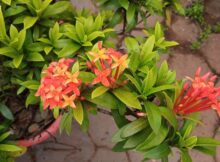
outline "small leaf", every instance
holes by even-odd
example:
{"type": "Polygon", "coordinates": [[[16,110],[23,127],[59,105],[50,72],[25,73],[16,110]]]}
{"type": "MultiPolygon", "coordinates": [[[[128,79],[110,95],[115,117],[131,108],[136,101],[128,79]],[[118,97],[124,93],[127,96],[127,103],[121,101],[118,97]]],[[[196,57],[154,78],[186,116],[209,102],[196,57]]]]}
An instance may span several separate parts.
{"type": "Polygon", "coordinates": [[[171,150],[168,144],[164,143],[165,144],[162,144],[158,146],[156,146],[156,147],[149,150],[145,153],[144,154],[144,158],[151,159],[160,159],[169,155],[171,151],[171,150]]]}
{"type": "Polygon", "coordinates": [[[83,121],[83,115],[84,117],[83,112],[83,107],[80,101],[77,101],[76,104],[76,108],[73,108],[73,115],[77,122],[81,125],[83,121]]]}
{"type": "Polygon", "coordinates": [[[93,73],[81,71],[79,74],[79,79],[81,79],[83,83],[90,83],[94,80],[95,76],[93,73]]]}
{"type": "Polygon", "coordinates": [[[80,66],[78,61],[76,61],[72,67],[72,68],[71,72],[74,73],[79,72],[80,67],[78,66],[80,66]]]}
{"type": "Polygon", "coordinates": [[[33,90],[37,90],[39,86],[39,81],[33,80],[30,80],[23,82],[20,84],[27,88],[33,90]]]}
{"type": "Polygon", "coordinates": [[[192,162],[192,160],[187,150],[181,150],[181,162],[192,162]]]}
{"type": "Polygon", "coordinates": [[[127,10],[126,15],[127,23],[130,24],[131,24],[132,20],[135,18],[135,14],[136,8],[134,4],[130,4],[127,10]]]}
{"type": "Polygon", "coordinates": [[[168,121],[169,121],[169,122],[176,130],[177,126],[177,123],[178,125],[176,117],[172,109],[171,109],[164,107],[160,107],[159,111],[160,110],[162,116],[168,121]]]}
{"type": "Polygon", "coordinates": [[[161,113],[159,107],[154,104],[150,102],[146,102],[144,105],[145,107],[146,113],[147,111],[149,123],[154,132],[157,134],[161,126],[161,113]]]}
{"type": "Polygon", "coordinates": [[[28,52],[27,61],[31,61],[36,62],[44,61],[44,58],[40,53],[36,52],[30,52],[29,54],[28,52]]]}
{"type": "Polygon", "coordinates": [[[26,16],[24,19],[24,23],[23,21],[24,25],[24,29],[27,29],[31,27],[37,22],[38,18],[39,17],[34,17],[26,16]]]}
{"type": "Polygon", "coordinates": [[[21,148],[15,145],[9,144],[0,144],[0,150],[3,151],[9,151],[10,152],[19,151],[23,150],[21,148]]]}
{"type": "Polygon", "coordinates": [[[126,125],[125,130],[124,128],[121,134],[121,137],[124,138],[131,136],[139,132],[145,128],[147,127],[148,123],[146,118],[141,118],[137,119],[126,125]]]}
{"type": "Polygon", "coordinates": [[[197,146],[208,146],[206,147],[211,146],[216,146],[220,145],[220,141],[212,138],[210,137],[197,137],[196,147],[197,146]]]}
{"type": "Polygon", "coordinates": [[[151,53],[153,50],[155,42],[155,36],[153,35],[151,36],[150,36],[144,44],[141,51],[141,56],[143,56],[143,55],[151,53]]]}
{"type": "Polygon", "coordinates": [[[95,90],[94,89],[91,95],[91,98],[94,99],[94,98],[99,96],[103,94],[104,93],[109,90],[109,88],[102,86],[97,87],[95,90]]]}
{"type": "Polygon", "coordinates": [[[25,103],[26,109],[30,104],[34,104],[38,103],[39,99],[40,98],[36,97],[34,92],[30,92],[26,99],[25,103]]]}
{"type": "Polygon", "coordinates": [[[120,5],[127,10],[128,10],[129,5],[129,1],[127,0],[119,0],[120,5]]]}
{"type": "Polygon", "coordinates": [[[175,89],[176,86],[172,85],[163,85],[161,86],[160,86],[153,88],[146,93],[145,96],[148,96],[155,93],[170,89],[175,89]]]}
{"type": "Polygon", "coordinates": [[[113,89],[113,94],[120,100],[128,106],[134,108],[138,109],[142,109],[141,105],[137,97],[138,96],[133,93],[122,88],[118,88],[114,90],[113,89]]]}
{"type": "Polygon", "coordinates": [[[13,63],[16,68],[18,68],[20,65],[23,59],[24,55],[22,54],[17,55],[13,60],[13,63]]]}
{"type": "Polygon", "coordinates": [[[6,118],[10,120],[14,120],[13,114],[12,113],[8,107],[4,104],[0,103],[0,113],[6,118]]]}

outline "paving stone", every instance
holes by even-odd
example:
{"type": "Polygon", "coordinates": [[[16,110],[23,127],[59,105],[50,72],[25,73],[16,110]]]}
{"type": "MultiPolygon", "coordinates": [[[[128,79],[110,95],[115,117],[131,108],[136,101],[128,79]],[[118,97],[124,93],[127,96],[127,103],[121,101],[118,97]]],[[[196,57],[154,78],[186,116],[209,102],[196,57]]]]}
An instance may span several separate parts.
{"type": "Polygon", "coordinates": [[[88,9],[92,11],[96,11],[96,9],[92,2],[89,0],[71,0],[72,3],[75,8],[79,9],[83,9],[84,8],[88,9]]]}
{"type": "Polygon", "coordinates": [[[175,16],[172,23],[170,28],[168,30],[168,37],[170,40],[174,40],[180,43],[187,43],[192,42],[196,40],[200,32],[200,28],[194,23],[189,19],[184,17],[179,16],[175,16]]]}
{"type": "Polygon", "coordinates": [[[90,117],[90,125],[89,132],[93,139],[97,145],[106,146],[110,148],[114,145],[111,141],[111,139],[113,135],[117,130],[117,126],[116,126],[114,121],[113,118],[107,115],[99,113],[100,114],[93,116],[92,114],[90,117]]]}
{"type": "Polygon", "coordinates": [[[202,68],[202,73],[204,74],[210,70],[205,62],[200,58],[199,57],[192,54],[187,54],[189,53],[183,54],[185,53],[179,52],[174,50],[173,52],[172,50],[172,56],[170,60],[170,68],[174,70],[176,70],[177,75],[177,79],[183,79],[185,76],[194,77],[194,75],[196,71],[199,66],[202,68]]]}
{"type": "Polygon", "coordinates": [[[163,17],[155,15],[148,17],[147,20],[147,27],[154,27],[158,21],[159,22],[162,23],[164,19],[163,17]]]}
{"type": "Polygon", "coordinates": [[[220,34],[211,34],[206,41],[202,44],[201,49],[202,52],[205,57],[206,55],[206,57],[208,61],[215,70],[220,73],[220,52],[219,54],[220,48],[220,34]]]}
{"type": "Polygon", "coordinates": [[[215,162],[213,157],[211,156],[206,155],[195,150],[191,150],[193,151],[190,151],[191,159],[192,157],[192,162],[215,162]]]}
{"type": "Polygon", "coordinates": [[[25,154],[15,159],[17,160],[14,161],[19,162],[31,162],[31,158],[29,154],[27,153],[25,153],[25,154]]]}
{"type": "Polygon", "coordinates": [[[131,161],[129,162],[141,162],[143,159],[143,154],[139,152],[133,151],[129,151],[128,153],[131,161]]]}
{"type": "Polygon", "coordinates": [[[204,8],[205,6],[206,19],[208,22],[214,24],[220,20],[220,5],[219,0],[208,0],[204,1],[205,3],[204,8]]]}
{"type": "Polygon", "coordinates": [[[110,150],[106,149],[98,149],[98,150],[95,156],[92,160],[92,162],[127,162],[127,158],[125,153],[115,153],[110,150]]]}
{"type": "Polygon", "coordinates": [[[33,147],[36,151],[37,162],[70,162],[74,161],[81,162],[87,162],[91,157],[94,151],[94,146],[86,133],[82,132],[77,124],[74,122],[73,126],[73,130],[71,134],[71,136],[69,136],[64,133],[63,132],[62,136],[57,136],[57,141],[59,142],[52,142],[52,139],[48,142],[33,147]],[[74,148],[77,147],[77,149],[74,148]]]}
{"type": "Polygon", "coordinates": [[[216,128],[216,126],[218,123],[218,116],[215,111],[215,110],[210,109],[210,110],[205,111],[201,112],[200,120],[202,121],[202,124],[198,124],[197,126],[193,132],[194,135],[201,136],[205,136],[209,137],[213,136],[213,134],[216,128]]]}

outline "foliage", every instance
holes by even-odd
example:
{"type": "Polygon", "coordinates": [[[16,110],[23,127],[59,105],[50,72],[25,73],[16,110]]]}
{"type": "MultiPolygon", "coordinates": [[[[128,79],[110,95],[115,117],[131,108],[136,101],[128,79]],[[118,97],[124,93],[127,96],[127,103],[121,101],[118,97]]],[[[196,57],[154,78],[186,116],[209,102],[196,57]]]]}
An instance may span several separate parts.
{"type": "MultiPolygon", "coordinates": [[[[142,38],[134,37],[131,32],[139,22],[147,23],[146,19],[149,15],[158,14],[166,17],[169,25],[172,10],[184,15],[184,10],[178,0],[121,0],[117,1],[97,0],[96,2],[104,11],[94,15],[85,10],[78,11],[73,8],[68,1],[36,0],[18,0],[14,1],[6,0],[1,0],[0,15],[0,62],[0,75],[2,79],[0,91],[0,113],[8,123],[6,129],[1,129],[0,141],[6,149],[0,152],[0,157],[5,158],[13,156],[7,151],[20,151],[20,148],[11,143],[10,139],[11,135],[8,129],[13,117],[7,106],[7,94],[11,94],[15,91],[26,100],[25,106],[27,107],[31,104],[35,104],[44,109],[50,109],[56,119],[61,114],[60,132],[64,131],[69,135],[72,131],[72,121],[76,120],[84,132],[89,128],[89,114],[96,114],[104,108],[113,117],[119,129],[111,139],[115,144],[113,151],[120,151],[135,150],[144,154],[144,160],[155,159],[167,161],[173,147],[178,148],[181,153],[181,161],[186,162],[191,162],[189,151],[195,149],[207,154],[213,155],[217,146],[220,142],[208,137],[200,137],[191,135],[193,129],[199,122],[198,113],[191,113],[206,109],[210,105],[219,112],[219,88],[215,88],[213,84],[215,77],[209,78],[209,73],[200,78],[201,68],[197,71],[195,80],[191,79],[192,87],[182,81],[177,81],[175,71],[170,70],[166,61],[159,63],[161,55],[168,52],[170,47],[179,45],[175,42],[166,40],[163,28],[158,22],[153,29],[144,28],[142,38]],[[118,33],[111,28],[123,22],[122,32],[118,33]],[[200,91],[202,92],[198,98],[192,96],[197,96],[200,91]],[[186,94],[190,94],[189,100],[186,94]],[[198,89],[193,88],[195,84],[198,89]]],[[[202,7],[197,3],[187,11],[188,15],[202,22],[202,7]]],[[[208,27],[206,32],[200,38],[200,42],[205,39],[210,31],[208,27]]],[[[218,25],[215,30],[218,31],[218,25]]]]}
{"type": "Polygon", "coordinates": [[[184,10],[179,1],[180,0],[118,0],[120,1],[114,0],[110,1],[106,0],[96,0],[96,3],[104,9],[110,9],[114,11],[114,14],[110,20],[108,25],[113,26],[120,23],[122,21],[124,21],[124,25],[123,32],[127,32],[131,30],[133,28],[139,23],[143,21],[145,25],[146,27],[148,23],[146,19],[151,15],[157,14],[158,15],[162,15],[168,19],[171,19],[171,12],[174,11],[182,15],[184,15],[184,10]]]}

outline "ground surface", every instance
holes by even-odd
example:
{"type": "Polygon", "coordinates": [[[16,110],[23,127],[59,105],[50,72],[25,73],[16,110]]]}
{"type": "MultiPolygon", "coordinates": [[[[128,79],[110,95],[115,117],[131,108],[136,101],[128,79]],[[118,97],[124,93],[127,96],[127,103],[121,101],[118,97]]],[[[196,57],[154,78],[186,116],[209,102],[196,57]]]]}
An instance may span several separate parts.
{"type": "MultiPolygon", "coordinates": [[[[23,156],[15,162],[140,162],[142,158],[138,153],[133,152],[119,153],[115,153],[111,151],[112,144],[111,139],[112,134],[117,130],[112,119],[108,115],[100,114],[97,116],[91,116],[91,125],[88,133],[81,132],[80,129],[75,122],[73,126],[73,131],[71,136],[63,135],[61,136],[57,135],[56,139],[51,139],[43,143],[33,147],[23,156]]],[[[177,70],[177,76],[179,79],[187,76],[193,76],[198,66],[202,67],[204,73],[210,71],[215,74],[220,75],[220,34],[211,34],[207,40],[202,45],[201,49],[196,51],[190,50],[189,45],[193,40],[195,40],[201,30],[197,24],[188,19],[174,15],[172,26],[167,30],[167,38],[171,40],[177,40],[181,45],[171,50],[169,55],[164,56],[163,59],[168,60],[171,68],[177,70]]],[[[202,113],[201,118],[204,124],[197,127],[196,131],[194,133],[198,135],[209,136],[213,136],[220,140],[220,130],[219,126],[220,120],[214,111],[207,111],[202,113]]],[[[220,0],[207,0],[205,9],[210,21],[214,22],[220,19],[220,0]]],[[[191,152],[193,162],[220,162],[220,148],[218,148],[216,157],[211,157],[195,152],[191,152]]],[[[95,11],[95,7],[87,0],[72,0],[75,5],[82,7],[90,6],[95,11]]],[[[173,154],[170,158],[170,162],[179,162],[178,151],[174,149],[173,154]]],[[[185,5],[191,4],[191,0],[182,0],[185,5]]],[[[150,18],[152,23],[155,23],[155,17],[150,18]]],[[[216,83],[220,86],[220,81],[216,83]]]]}

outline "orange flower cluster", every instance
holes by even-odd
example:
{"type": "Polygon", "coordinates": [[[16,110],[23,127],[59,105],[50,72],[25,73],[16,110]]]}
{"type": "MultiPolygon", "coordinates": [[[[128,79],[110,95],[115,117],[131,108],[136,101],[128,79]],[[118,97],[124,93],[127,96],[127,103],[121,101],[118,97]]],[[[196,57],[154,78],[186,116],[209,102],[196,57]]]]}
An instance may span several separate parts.
{"type": "Polygon", "coordinates": [[[74,61],[73,59],[61,59],[57,62],[52,62],[47,69],[43,71],[44,76],[43,77],[41,81],[41,84],[36,94],[34,95],[39,96],[40,96],[43,102],[43,108],[45,109],[49,107],[51,109],[56,108],[54,107],[64,108],[68,106],[74,108],[76,107],[74,103],[75,100],[77,96],[80,96],[80,92],[79,87],[81,85],[81,81],[78,78],[79,72],[72,73],[70,72],[70,68],[74,61]]]}
{"type": "Polygon", "coordinates": [[[120,77],[122,73],[128,65],[128,54],[124,55],[117,51],[111,48],[107,48],[107,49],[102,47],[102,42],[98,42],[96,50],[90,51],[88,54],[89,57],[91,61],[88,61],[87,64],[88,67],[94,74],[95,72],[96,78],[93,80],[92,85],[100,83],[106,87],[113,88],[115,88],[126,83],[128,81],[123,81],[119,82],[120,77]]]}
{"type": "Polygon", "coordinates": [[[179,114],[187,114],[195,112],[203,111],[211,108],[216,109],[220,117],[220,103],[219,99],[220,95],[220,86],[219,88],[215,88],[214,86],[214,82],[217,76],[215,76],[209,77],[210,73],[205,74],[204,76],[200,76],[201,70],[200,66],[195,75],[195,79],[188,78],[190,79],[192,83],[187,82],[185,83],[181,92],[179,96],[176,100],[174,106],[174,111],[179,114]]]}

